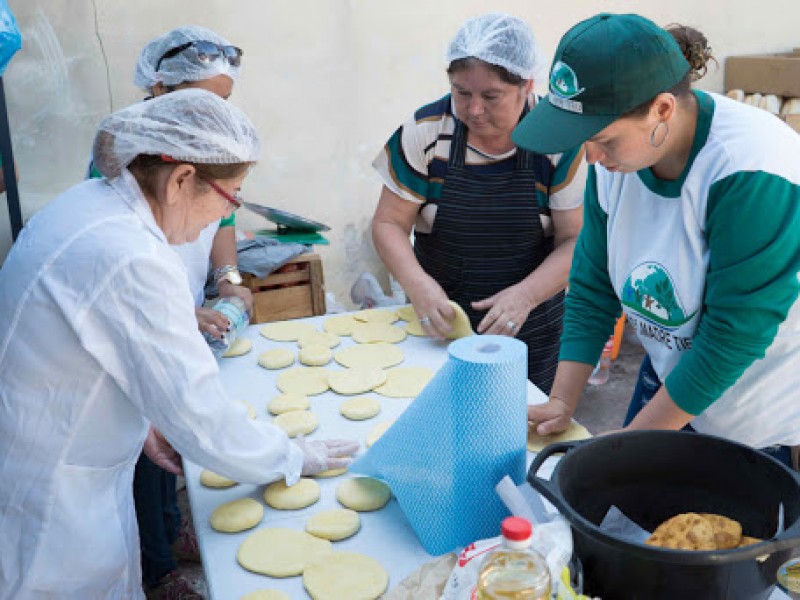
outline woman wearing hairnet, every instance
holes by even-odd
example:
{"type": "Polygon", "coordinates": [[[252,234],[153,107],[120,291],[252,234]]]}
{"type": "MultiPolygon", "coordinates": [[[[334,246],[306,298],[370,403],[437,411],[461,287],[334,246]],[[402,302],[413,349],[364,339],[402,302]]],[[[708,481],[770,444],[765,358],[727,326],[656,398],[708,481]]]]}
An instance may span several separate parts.
{"type": "Polygon", "coordinates": [[[450,94],[421,108],[394,133],[373,164],[385,183],[372,225],[374,244],[384,263],[406,291],[428,335],[444,338],[455,315],[447,298],[463,307],[477,332],[515,336],[528,343],[529,379],[544,391],[549,392],[556,368],[563,310],[563,298],[574,244],[582,223],[582,202],[585,167],[581,148],[552,155],[542,155],[515,148],[510,132],[536,102],[533,92],[534,76],[542,59],[527,23],[508,14],[490,13],[466,21],[450,44],[447,53],[450,94]],[[408,237],[413,227],[415,236],[413,249],[408,237]]]}
{"type": "Polygon", "coordinates": [[[282,431],[269,424],[248,419],[245,408],[225,395],[211,351],[196,330],[194,308],[181,261],[167,245],[193,241],[208,224],[230,214],[239,203],[238,189],[260,149],[255,129],[242,112],[213,94],[199,90],[184,90],[129,107],[108,117],[101,125],[94,143],[95,164],[106,179],[84,181],[50,203],[30,220],[11,250],[0,274],[0,313],[9,317],[0,342],[0,521],[0,599],[33,599],[142,598],[137,532],[131,492],[134,465],[143,448],[154,461],[177,472],[181,465],[173,448],[188,459],[240,482],[262,483],[283,478],[291,485],[303,474],[346,463],[358,445],[346,442],[291,442],[282,431]]]}

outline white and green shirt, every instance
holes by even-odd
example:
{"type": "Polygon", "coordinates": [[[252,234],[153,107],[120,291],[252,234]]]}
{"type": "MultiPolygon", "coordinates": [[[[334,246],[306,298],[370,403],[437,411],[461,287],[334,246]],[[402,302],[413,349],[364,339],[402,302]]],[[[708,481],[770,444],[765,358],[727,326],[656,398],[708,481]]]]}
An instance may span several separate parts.
{"type": "Polygon", "coordinates": [[[601,165],[590,168],[586,189],[584,226],[574,254],[560,359],[595,364],[621,306],[636,331],[675,404],[697,417],[691,422],[695,429],[759,447],[800,444],[800,304],[798,300],[800,263],[800,136],[770,113],[715,95],[695,91],[700,110],[690,159],[679,180],[658,180],[649,169],[629,174],[607,172],[601,165]]]}

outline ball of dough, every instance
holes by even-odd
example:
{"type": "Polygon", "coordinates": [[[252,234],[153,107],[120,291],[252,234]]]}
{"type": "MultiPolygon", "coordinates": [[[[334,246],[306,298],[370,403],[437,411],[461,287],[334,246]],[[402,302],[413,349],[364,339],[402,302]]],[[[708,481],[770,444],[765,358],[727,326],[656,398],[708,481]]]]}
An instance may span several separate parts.
{"type": "Polygon", "coordinates": [[[350,552],[336,552],[331,555],[308,563],[303,574],[303,585],[314,600],[341,600],[345,599],[374,600],[380,598],[387,589],[389,578],[387,571],[374,559],[366,555],[350,552]]]}
{"type": "Polygon", "coordinates": [[[391,496],[390,488],[384,482],[368,477],[358,477],[345,480],[338,485],[336,491],[336,498],[345,507],[360,512],[373,511],[382,508],[389,500],[391,496]]]}
{"type": "Polygon", "coordinates": [[[323,323],[323,327],[326,332],[339,336],[348,336],[352,335],[353,330],[358,321],[349,315],[334,315],[336,316],[328,317],[323,323]]]}
{"type": "Polygon", "coordinates": [[[246,338],[237,338],[229,347],[223,355],[224,358],[241,356],[251,351],[253,345],[251,340],[246,338]]]}
{"type": "Polygon", "coordinates": [[[404,398],[414,398],[419,395],[434,376],[434,371],[425,367],[397,367],[386,372],[387,378],[385,383],[375,388],[375,392],[387,397],[404,398]]]}
{"type": "Polygon", "coordinates": [[[239,600],[291,600],[290,596],[282,591],[269,589],[263,589],[248,593],[241,597],[239,600]]]}
{"type": "Polygon", "coordinates": [[[300,348],[303,348],[312,345],[322,345],[330,348],[334,348],[340,344],[340,337],[334,334],[327,332],[313,331],[301,335],[298,339],[298,344],[300,348]]]}
{"type": "Polygon", "coordinates": [[[305,410],[295,410],[282,413],[273,418],[273,424],[283,429],[291,439],[301,434],[308,434],[314,431],[318,426],[318,418],[315,413],[305,410]]]}
{"type": "Polygon", "coordinates": [[[336,371],[331,371],[328,375],[328,381],[330,388],[338,394],[347,395],[361,394],[371,390],[385,382],[386,378],[386,373],[382,369],[370,368],[352,368],[336,371]]]}
{"type": "Polygon", "coordinates": [[[327,346],[316,344],[312,344],[301,348],[298,354],[298,357],[301,363],[310,366],[320,367],[329,363],[333,357],[333,351],[327,346]]]}
{"type": "Polygon", "coordinates": [[[279,390],[285,393],[294,393],[306,395],[316,395],[325,392],[329,388],[328,379],[328,373],[326,369],[319,367],[298,367],[286,370],[279,375],[276,380],[276,385],[279,390]]]}
{"type": "Polygon", "coordinates": [[[200,483],[206,487],[213,488],[226,488],[238,485],[236,481],[231,480],[206,469],[202,469],[200,476],[200,483]]]}
{"type": "Polygon", "coordinates": [[[364,368],[385,368],[397,365],[403,361],[404,357],[402,350],[395,345],[383,342],[379,343],[364,345],[356,345],[341,349],[335,355],[335,360],[343,366],[353,368],[359,367],[364,368]]]}
{"type": "Polygon", "coordinates": [[[264,368],[272,370],[281,369],[293,364],[295,359],[293,352],[284,348],[276,348],[263,352],[258,358],[258,364],[264,368]]]}
{"type": "Polygon", "coordinates": [[[331,541],[320,539],[305,532],[282,528],[261,528],[250,534],[242,543],[237,552],[237,561],[244,568],[250,571],[273,577],[288,577],[300,575],[308,564],[333,553],[331,541]]]}
{"type": "Polygon", "coordinates": [[[304,508],[317,502],[320,497],[320,486],[316,481],[306,478],[301,478],[298,483],[292,486],[287,486],[285,481],[281,480],[268,485],[264,492],[264,498],[266,503],[273,508],[281,510],[296,510],[304,508]]]}
{"type": "Polygon", "coordinates": [[[365,396],[348,399],[340,405],[340,413],[346,418],[353,420],[365,420],[374,417],[380,412],[381,406],[379,401],[374,398],[365,396]]]}
{"type": "Polygon", "coordinates": [[[280,321],[282,322],[269,323],[263,326],[260,330],[261,335],[269,339],[276,341],[296,341],[300,336],[311,332],[316,331],[314,327],[307,323],[299,321],[280,321]]]}
{"type": "Polygon", "coordinates": [[[333,509],[318,513],[309,517],[306,522],[305,529],[308,533],[317,537],[334,541],[339,541],[350,537],[359,531],[361,524],[359,514],[353,510],[347,509],[333,509]]]}
{"type": "Polygon", "coordinates": [[[269,401],[267,408],[271,414],[276,415],[292,411],[300,411],[307,410],[311,404],[305,395],[293,393],[288,393],[276,396],[269,401]]]}
{"type": "Polygon", "coordinates": [[[394,343],[398,343],[404,340],[407,336],[405,330],[401,328],[387,323],[377,322],[358,323],[354,329],[352,334],[352,338],[355,342],[368,344],[380,342],[394,343]]]}
{"type": "Polygon", "coordinates": [[[231,533],[235,533],[249,529],[260,523],[263,517],[264,511],[263,505],[257,501],[251,498],[242,498],[218,506],[212,513],[210,517],[210,526],[217,531],[231,533]]]}

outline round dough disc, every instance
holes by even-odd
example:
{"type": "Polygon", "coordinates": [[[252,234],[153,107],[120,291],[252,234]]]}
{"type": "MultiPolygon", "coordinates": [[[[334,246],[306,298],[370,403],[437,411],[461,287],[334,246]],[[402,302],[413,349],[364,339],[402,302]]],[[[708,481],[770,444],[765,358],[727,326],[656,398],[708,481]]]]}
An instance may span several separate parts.
{"type": "Polygon", "coordinates": [[[339,350],[335,355],[335,360],[343,366],[348,367],[385,368],[397,365],[403,361],[404,357],[402,350],[394,344],[384,343],[376,343],[367,345],[355,345],[339,350]]]}
{"type": "Polygon", "coordinates": [[[307,323],[298,321],[283,321],[265,324],[260,330],[260,334],[269,339],[277,341],[296,341],[302,335],[312,332],[317,330],[313,326],[307,323]]]}
{"type": "Polygon", "coordinates": [[[268,402],[267,409],[271,414],[276,415],[292,411],[300,411],[307,410],[310,405],[308,398],[302,394],[290,393],[277,395],[268,402]]]}
{"type": "Polygon", "coordinates": [[[348,336],[352,335],[353,329],[358,322],[351,315],[336,315],[327,318],[323,323],[323,327],[326,332],[339,336],[348,336]]]}
{"type": "Polygon", "coordinates": [[[377,415],[380,411],[381,407],[380,403],[377,399],[367,396],[363,396],[349,399],[343,402],[340,407],[340,413],[346,418],[357,421],[371,418],[377,415]]]}
{"type": "Polygon", "coordinates": [[[298,483],[292,486],[287,486],[285,481],[281,480],[270,484],[265,488],[264,495],[264,499],[267,504],[275,509],[284,510],[295,510],[304,508],[317,502],[320,497],[320,486],[316,481],[306,478],[301,478],[298,483]]]}
{"type": "Polygon", "coordinates": [[[263,589],[251,592],[244,595],[238,600],[291,600],[290,596],[282,591],[271,589],[263,589]]]}
{"type": "Polygon", "coordinates": [[[383,507],[389,500],[391,496],[390,488],[384,482],[368,477],[356,477],[341,482],[336,488],[336,498],[345,507],[360,512],[377,510],[383,507]]]}
{"type": "Polygon", "coordinates": [[[242,543],[237,552],[237,561],[244,569],[273,577],[288,577],[300,575],[309,563],[333,553],[331,541],[321,539],[301,531],[283,528],[261,528],[249,535],[242,543]]]}
{"type": "Polygon", "coordinates": [[[408,305],[402,306],[396,309],[395,310],[396,315],[401,319],[407,322],[418,320],[416,313],[412,305],[408,305]]]}
{"type": "Polygon", "coordinates": [[[573,420],[566,430],[559,433],[543,436],[536,433],[534,428],[529,429],[527,444],[527,449],[532,452],[538,452],[551,443],[581,440],[592,437],[591,433],[584,427],[573,420]]]}
{"type": "Polygon", "coordinates": [[[386,372],[381,369],[373,368],[353,368],[336,371],[331,371],[328,375],[328,382],[332,390],[339,394],[346,395],[361,394],[369,391],[380,385],[386,381],[386,372]]]}
{"type": "Polygon", "coordinates": [[[435,373],[431,369],[424,367],[398,367],[387,371],[387,378],[385,383],[377,387],[374,391],[384,396],[399,398],[415,398],[425,387],[430,381],[435,373]]]}
{"type": "Polygon", "coordinates": [[[349,470],[345,467],[340,468],[332,469],[318,472],[310,476],[316,478],[330,478],[338,476],[343,474],[349,470]]]}
{"type": "Polygon", "coordinates": [[[243,355],[251,351],[253,346],[252,340],[245,338],[237,338],[229,347],[222,357],[235,357],[243,355]]]}
{"type": "Polygon", "coordinates": [[[340,340],[339,336],[332,333],[326,332],[314,331],[302,335],[298,339],[298,344],[300,348],[303,348],[310,345],[322,345],[330,348],[334,348],[340,344],[340,340]]]}
{"type": "Polygon", "coordinates": [[[210,526],[217,531],[229,533],[235,533],[249,529],[261,522],[264,512],[264,508],[262,504],[252,498],[241,498],[218,506],[212,513],[210,517],[210,526]]]}
{"type": "Polygon", "coordinates": [[[367,447],[371,447],[391,426],[395,420],[391,420],[379,424],[374,427],[368,436],[365,443],[367,447]]]}
{"type": "Polygon", "coordinates": [[[445,336],[448,339],[457,339],[468,336],[473,334],[472,328],[468,317],[463,309],[454,301],[450,300],[449,303],[455,312],[455,316],[450,333],[445,336]]]}
{"type": "Polygon", "coordinates": [[[289,437],[293,438],[300,434],[308,434],[314,431],[318,426],[318,418],[316,414],[310,411],[304,410],[295,410],[282,413],[274,417],[272,423],[284,430],[289,437]]]}
{"type": "Polygon", "coordinates": [[[404,328],[407,334],[419,337],[423,337],[428,336],[424,329],[422,325],[418,320],[414,320],[407,323],[404,328]]]}
{"type": "Polygon", "coordinates": [[[276,386],[281,392],[288,393],[295,393],[305,395],[316,395],[325,392],[329,388],[328,379],[328,371],[320,367],[294,367],[283,372],[276,378],[276,386]]]}
{"type": "Polygon", "coordinates": [[[387,323],[377,322],[358,323],[352,332],[352,339],[358,343],[369,344],[380,342],[394,343],[398,343],[404,340],[407,336],[405,330],[401,328],[387,323]]]}
{"type": "Polygon", "coordinates": [[[359,514],[353,510],[347,509],[332,509],[315,514],[308,518],[306,522],[305,529],[308,533],[317,537],[334,541],[339,541],[350,537],[359,531],[361,525],[359,514]]]}
{"type": "Polygon", "coordinates": [[[365,309],[352,314],[352,317],[356,320],[365,323],[380,323],[391,324],[398,320],[398,316],[394,310],[378,309],[365,309]]]}
{"type": "Polygon", "coordinates": [[[374,600],[381,597],[388,587],[389,577],[387,572],[375,559],[362,554],[350,552],[336,552],[329,556],[309,563],[303,574],[303,585],[314,600],[338,600],[345,599],[374,600]]]}
{"type": "Polygon", "coordinates": [[[317,344],[311,344],[301,348],[298,354],[298,357],[301,363],[310,366],[323,366],[329,363],[333,357],[333,352],[329,346],[317,344]]]}
{"type": "Polygon", "coordinates": [[[217,474],[207,469],[202,469],[200,476],[200,483],[206,487],[213,488],[226,488],[238,485],[237,482],[217,474]]]}
{"type": "Polygon", "coordinates": [[[259,355],[258,360],[258,364],[264,368],[273,370],[287,367],[294,363],[295,358],[293,352],[284,348],[276,348],[266,351],[259,355]]]}

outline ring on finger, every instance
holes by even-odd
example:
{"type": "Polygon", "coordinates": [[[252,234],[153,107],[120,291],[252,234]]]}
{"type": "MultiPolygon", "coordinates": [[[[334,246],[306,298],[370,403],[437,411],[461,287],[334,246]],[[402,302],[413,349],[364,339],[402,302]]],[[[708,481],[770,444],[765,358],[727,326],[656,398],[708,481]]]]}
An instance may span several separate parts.
{"type": "Polygon", "coordinates": [[[513,320],[509,320],[506,325],[507,329],[511,330],[512,332],[515,328],[516,330],[516,324],[513,320]]]}
{"type": "Polygon", "coordinates": [[[424,316],[419,319],[420,324],[425,325],[427,325],[431,323],[431,318],[427,316],[424,316]]]}

